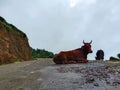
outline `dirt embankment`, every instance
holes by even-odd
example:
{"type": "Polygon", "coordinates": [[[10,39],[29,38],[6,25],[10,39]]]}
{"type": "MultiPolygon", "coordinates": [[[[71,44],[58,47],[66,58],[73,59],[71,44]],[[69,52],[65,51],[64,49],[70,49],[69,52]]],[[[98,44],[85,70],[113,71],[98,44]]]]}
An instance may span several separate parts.
{"type": "Polygon", "coordinates": [[[120,62],[114,62],[116,63],[111,62],[107,62],[99,61],[98,62],[94,61],[90,61],[89,63],[85,64],[71,64],[61,65],[57,65],[52,62],[52,59],[40,59],[33,61],[29,61],[18,63],[11,64],[5,65],[0,66],[0,90],[62,90],[60,89],[65,90],[120,90],[120,62]]]}
{"type": "Polygon", "coordinates": [[[18,61],[30,60],[31,58],[31,54],[30,47],[28,41],[28,39],[25,33],[18,29],[13,25],[8,23],[4,18],[0,17],[0,64],[9,63],[13,62],[18,61]]]}

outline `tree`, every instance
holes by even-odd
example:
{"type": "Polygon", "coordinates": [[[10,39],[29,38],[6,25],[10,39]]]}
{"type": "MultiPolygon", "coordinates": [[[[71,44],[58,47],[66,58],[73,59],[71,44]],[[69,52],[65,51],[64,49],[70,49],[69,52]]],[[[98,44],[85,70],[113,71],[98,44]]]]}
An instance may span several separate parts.
{"type": "Polygon", "coordinates": [[[53,58],[54,54],[51,52],[44,49],[37,49],[39,48],[35,49],[31,48],[31,53],[33,58],[53,58]]]}
{"type": "Polygon", "coordinates": [[[116,55],[118,56],[117,57],[120,59],[120,53],[116,55]]]}

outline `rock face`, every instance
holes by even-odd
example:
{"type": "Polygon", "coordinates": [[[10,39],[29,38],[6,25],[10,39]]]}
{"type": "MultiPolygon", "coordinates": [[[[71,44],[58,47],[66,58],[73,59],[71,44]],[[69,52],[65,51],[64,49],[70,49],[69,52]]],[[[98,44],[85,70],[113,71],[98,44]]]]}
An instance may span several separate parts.
{"type": "Polygon", "coordinates": [[[5,18],[0,17],[0,64],[6,63],[10,63],[19,60],[17,61],[30,60],[31,58],[31,54],[30,47],[28,42],[28,38],[27,38],[26,34],[19,30],[14,26],[11,24],[7,23],[4,19],[5,18]]]}

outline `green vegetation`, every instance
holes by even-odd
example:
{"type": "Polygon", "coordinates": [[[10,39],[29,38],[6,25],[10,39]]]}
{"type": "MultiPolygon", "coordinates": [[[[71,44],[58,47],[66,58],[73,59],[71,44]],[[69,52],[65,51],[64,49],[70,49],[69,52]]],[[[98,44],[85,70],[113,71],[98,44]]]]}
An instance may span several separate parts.
{"type": "Polygon", "coordinates": [[[7,23],[5,19],[0,16],[0,24],[4,25],[6,27],[7,31],[16,31],[21,35],[22,35],[23,38],[26,38],[26,34],[14,26],[14,25],[7,23]]]}
{"type": "Polygon", "coordinates": [[[120,61],[120,53],[116,55],[118,56],[117,57],[113,57],[113,56],[110,57],[110,61],[120,61]]]}
{"type": "Polygon", "coordinates": [[[54,54],[51,52],[47,51],[44,49],[35,49],[31,48],[32,58],[53,58],[54,54]]]}
{"type": "Polygon", "coordinates": [[[6,22],[5,19],[0,16],[0,21],[5,22],[6,22]]]}

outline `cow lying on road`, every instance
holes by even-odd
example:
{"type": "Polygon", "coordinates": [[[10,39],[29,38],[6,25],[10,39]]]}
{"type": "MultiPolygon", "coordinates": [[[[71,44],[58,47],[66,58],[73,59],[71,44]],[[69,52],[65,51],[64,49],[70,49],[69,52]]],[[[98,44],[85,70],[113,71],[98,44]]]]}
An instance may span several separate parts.
{"type": "Polygon", "coordinates": [[[103,60],[104,58],[104,51],[100,49],[100,50],[97,51],[95,59],[98,60],[103,60]]]}
{"type": "Polygon", "coordinates": [[[87,57],[88,54],[91,53],[92,53],[91,46],[92,41],[89,43],[85,43],[83,40],[83,44],[85,44],[80,48],[73,50],[67,51],[63,51],[58,54],[55,55],[53,59],[53,61],[57,64],[66,64],[79,63],[87,63],[88,62],[87,57]]]}

